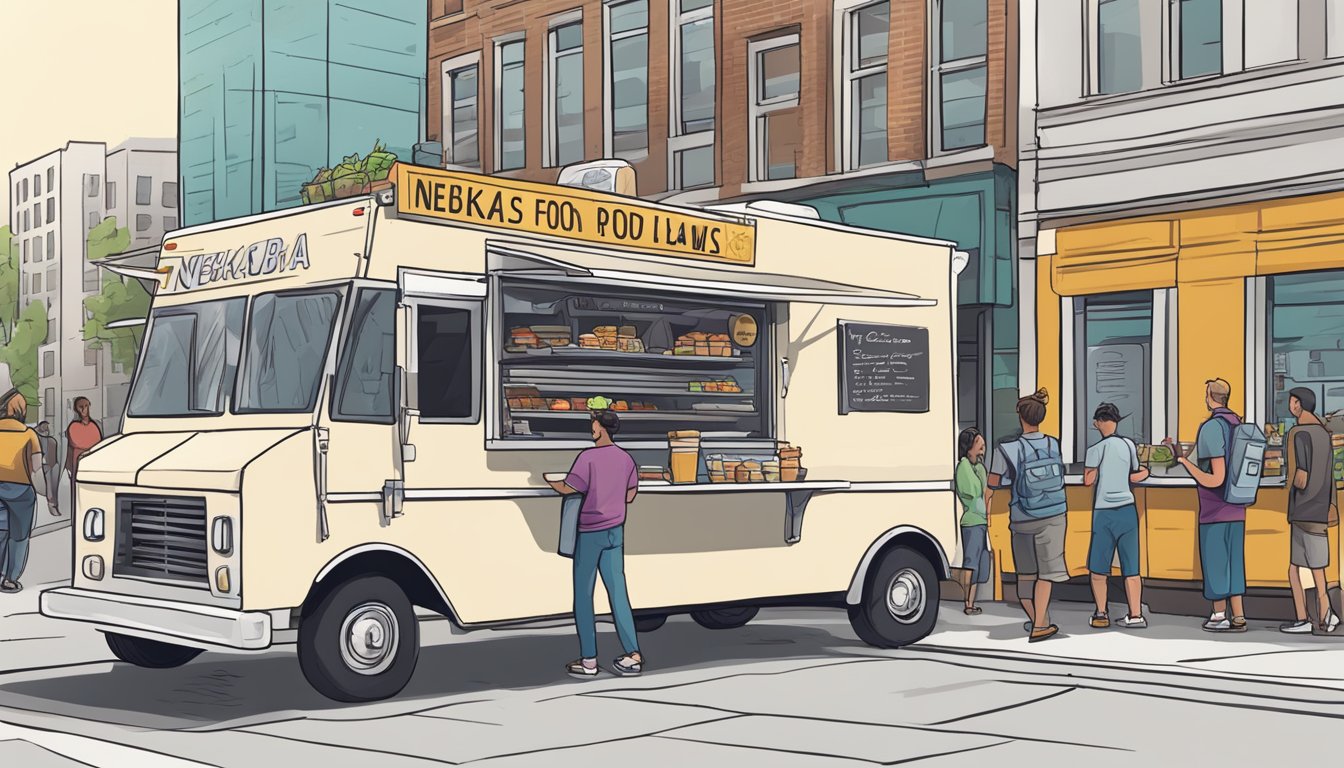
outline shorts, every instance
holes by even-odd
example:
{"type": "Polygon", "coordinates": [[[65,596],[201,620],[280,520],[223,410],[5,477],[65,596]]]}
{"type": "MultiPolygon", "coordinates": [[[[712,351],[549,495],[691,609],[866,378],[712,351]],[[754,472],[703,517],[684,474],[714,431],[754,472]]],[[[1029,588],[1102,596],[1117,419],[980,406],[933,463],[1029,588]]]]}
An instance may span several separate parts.
{"type": "Polygon", "coordinates": [[[1205,598],[1211,601],[1225,600],[1229,597],[1244,595],[1246,591],[1244,553],[1245,521],[1230,522],[1205,523],[1199,525],[1199,551],[1203,576],[1203,591],[1205,598]]]}
{"type": "Polygon", "coordinates": [[[1121,572],[1124,577],[1139,576],[1139,531],[1136,505],[1130,504],[1120,507],[1094,510],[1092,518],[1092,530],[1088,558],[1088,569],[1092,574],[1110,575],[1113,558],[1118,549],[1121,572]]]}
{"type": "Polygon", "coordinates": [[[1024,584],[1023,576],[1031,576],[1051,582],[1063,582],[1069,579],[1064,555],[1067,524],[1065,513],[1048,518],[1010,523],[1011,543],[1018,579],[1019,598],[1030,598],[1030,594],[1023,595],[1024,587],[1029,594],[1030,581],[1024,584]]]}
{"type": "Polygon", "coordinates": [[[1290,539],[1290,564],[1293,566],[1314,569],[1319,569],[1327,567],[1330,561],[1328,534],[1310,532],[1303,525],[1292,524],[1290,539]]]}
{"type": "Polygon", "coordinates": [[[983,584],[989,581],[991,568],[990,554],[987,537],[987,525],[961,526],[963,555],[962,568],[971,571],[972,575],[971,581],[975,584],[983,584]]]}

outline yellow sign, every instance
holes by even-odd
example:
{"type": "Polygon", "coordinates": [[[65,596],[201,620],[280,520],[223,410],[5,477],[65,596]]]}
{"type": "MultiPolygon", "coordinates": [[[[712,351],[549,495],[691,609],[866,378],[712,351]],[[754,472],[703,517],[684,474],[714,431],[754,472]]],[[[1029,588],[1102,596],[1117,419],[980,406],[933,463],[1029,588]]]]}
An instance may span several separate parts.
{"type": "Polygon", "coordinates": [[[755,344],[758,334],[758,326],[752,315],[742,314],[733,317],[730,322],[730,332],[733,342],[742,347],[751,347],[755,344]]]}
{"type": "Polygon", "coordinates": [[[398,164],[397,181],[397,209],[400,213],[636,249],[676,257],[754,266],[754,225],[659,208],[638,200],[589,190],[398,164]]]}

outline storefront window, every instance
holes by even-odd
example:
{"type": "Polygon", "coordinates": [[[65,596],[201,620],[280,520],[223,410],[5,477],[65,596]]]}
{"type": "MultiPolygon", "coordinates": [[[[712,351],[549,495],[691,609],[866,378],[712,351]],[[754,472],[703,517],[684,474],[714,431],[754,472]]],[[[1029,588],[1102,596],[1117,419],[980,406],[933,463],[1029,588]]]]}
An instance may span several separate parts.
{"type": "Polygon", "coordinates": [[[1019,344],[1018,309],[1015,303],[1007,307],[995,307],[992,311],[992,329],[991,412],[992,426],[991,438],[994,444],[1017,433],[1020,427],[1015,408],[1018,395],[1019,344]]]}
{"type": "Polygon", "coordinates": [[[506,440],[588,439],[588,397],[608,397],[622,419],[621,438],[663,440],[670,430],[699,430],[704,437],[753,438],[770,436],[766,405],[770,334],[765,306],[738,302],[705,300],[573,286],[560,287],[519,283],[503,287],[504,333],[496,353],[502,372],[500,435],[506,440]]]}
{"type": "Polygon", "coordinates": [[[1271,420],[1290,426],[1294,423],[1288,409],[1288,391],[1296,387],[1310,388],[1317,396],[1317,412],[1323,415],[1344,409],[1344,271],[1289,275],[1269,278],[1268,296],[1269,301],[1268,334],[1270,339],[1269,382],[1271,420]]]}
{"type": "Polygon", "coordinates": [[[1074,333],[1076,412],[1076,453],[1080,458],[1087,447],[1101,438],[1092,424],[1092,415],[1101,402],[1115,403],[1123,417],[1117,432],[1140,443],[1149,441],[1152,421],[1151,405],[1153,317],[1153,294],[1149,290],[1082,297],[1074,299],[1075,315],[1074,333]]]}

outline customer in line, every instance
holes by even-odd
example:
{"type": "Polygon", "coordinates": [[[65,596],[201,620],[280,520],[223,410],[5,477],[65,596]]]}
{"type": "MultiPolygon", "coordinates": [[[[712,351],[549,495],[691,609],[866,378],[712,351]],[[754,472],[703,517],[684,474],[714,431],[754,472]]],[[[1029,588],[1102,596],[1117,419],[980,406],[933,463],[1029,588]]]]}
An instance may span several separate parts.
{"type": "Polygon", "coordinates": [[[49,491],[47,499],[48,506],[53,516],[60,516],[58,497],[58,491],[61,469],[59,462],[59,444],[57,440],[51,433],[50,422],[44,420],[39,423],[36,430],[42,450],[44,462],[44,478],[49,491]]]}
{"type": "Polygon", "coordinates": [[[1059,627],[1050,623],[1048,610],[1053,583],[1066,581],[1069,577],[1064,555],[1067,508],[1064,491],[1062,454],[1058,440],[1041,432],[1040,426],[1047,414],[1048,392],[1043,388],[1017,402],[1016,409],[1022,431],[1021,438],[1001,444],[995,452],[988,479],[991,488],[1009,487],[1011,491],[1009,526],[1016,569],[1018,598],[1028,617],[1029,642],[1037,642],[1056,635],[1059,627]]]}
{"type": "Polygon", "coordinates": [[[564,481],[547,481],[559,494],[583,494],[573,566],[574,616],[582,656],[565,667],[571,676],[592,677],[598,673],[596,624],[593,599],[597,576],[600,572],[607,592],[613,620],[625,654],[613,661],[612,671],[619,675],[639,675],[642,671],[642,661],[624,575],[624,526],[628,504],[634,501],[638,487],[637,465],[629,454],[614,443],[613,438],[619,431],[620,422],[616,412],[604,409],[592,412],[591,430],[594,447],[581,451],[564,481]]]}
{"type": "Polygon", "coordinates": [[[26,399],[15,388],[0,398],[0,592],[15,593],[22,590],[20,579],[27,563],[30,537],[32,531],[37,497],[48,493],[43,472],[43,456],[37,434],[25,424],[27,409],[26,399]]]}
{"type": "Polygon", "coordinates": [[[959,459],[955,472],[956,492],[962,506],[960,528],[963,552],[962,567],[972,575],[966,591],[964,612],[968,615],[979,615],[983,610],[974,604],[977,585],[987,583],[990,577],[991,563],[988,541],[987,510],[992,491],[988,487],[984,457],[986,450],[986,442],[982,434],[975,427],[961,431],[958,442],[959,459]]]}
{"type": "Polygon", "coordinates": [[[1244,555],[1246,506],[1225,502],[1223,488],[1228,479],[1228,447],[1233,429],[1242,423],[1240,417],[1228,407],[1232,387],[1223,379],[1215,378],[1205,382],[1205,405],[1211,415],[1198,430],[1194,461],[1184,455],[1178,444],[1172,444],[1179,462],[1197,482],[1200,559],[1203,573],[1204,597],[1212,602],[1212,612],[1202,629],[1213,632],[1243,632],[1247,630],[1243,601],[1246,588],[1244,555]]]}
{"type": "Polygon", "coordinates": [[[77,484],[76,479],[77,468],[82,455],[93,449],[104,438],[100,426],[91,416],[91,404],[87,397],[80,396],[73,401],[75,417],[69,424],[65,433],[67,442],[66,451],[66,466],[70,479],[70,504],[74,507],[78,504],[76,497],[77,484]]]}
{"type": "Polygon", "coordinates": [[[1124,581],[1128,613],[1115,623],[1129,629],[1145,628],[1147,624],[1142,612],[1139,546],[1139,528],[1137,508],[1131,484],[1147,479],[1149,471],[1140,465],[1136,446],[1130,439],[1117,434],[1119,423],[1123,418],[1113,403],[1101,403],[1094,413],[1093,424],[1103,438],[1089,448],[1085,456],[1084,485],[1094,487],[1092,527],[1088,558],[1088,567],[1096,609],[1089,624],[1095,628],[1105,628],[1111,625],[1108,610],[1108,578],[1117,552],[1124,581]]]}
{"type": "Polygon", "coordinates": [[[1297,422],[1287,435],[1290,448],[1288,518],[1291,530],[1288,576],[1294,603],[1295,621],[1281,625],[1280,630],[1287,633],[1310,633],[1313,628],[1308,616],[1300,569],[1307,568],[1312,571],[1318,607],[1318,628],[1325,633],[1333,632],[1341,622],[1331,608],[1328,594],[1326,570],[1330,563],[1328,528],[1338,517],[1332,514],[1334,492],[1331,435],[1315,412],[1316,394],[1308,388],[1295,388],[1289,391],[1289,410],[1297,422]]]}

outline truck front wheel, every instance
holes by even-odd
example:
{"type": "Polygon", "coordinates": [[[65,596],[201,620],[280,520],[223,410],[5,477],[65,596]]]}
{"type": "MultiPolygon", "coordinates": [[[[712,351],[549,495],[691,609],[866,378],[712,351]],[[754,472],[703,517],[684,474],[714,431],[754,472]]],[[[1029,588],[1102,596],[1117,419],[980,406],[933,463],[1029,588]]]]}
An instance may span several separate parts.
{"type": "Polygon", "coordinates": [[[305,677],[318,692],[334,700],[346,702],[375,701],[398,694],[410,680],[418,659],[418,626],[411,603],[398,585],[387,577],[367,575],[353,578],[338,585],[325,595],[300,623],[298,641],[298,658],[305,677]]]}
{"type": "Polygon", "coordinates": [[[162,669],[178,667],[194,659],[203,650],[143,638],[108,632],[105,636],[106,643],[113,654],[120,660],[140,667],[162,669]]]}
{"type": "Polygon", "coordinates": [[[927,558],[911,548],[899,545],[886,550],[868,572],[860,604],[848,607],[851,624],[859,638],[869,645],[881,648],[894,648],[912,644],[926,637],[933,629],[936,622],[940,588],[934,567],[927,558]]]}

